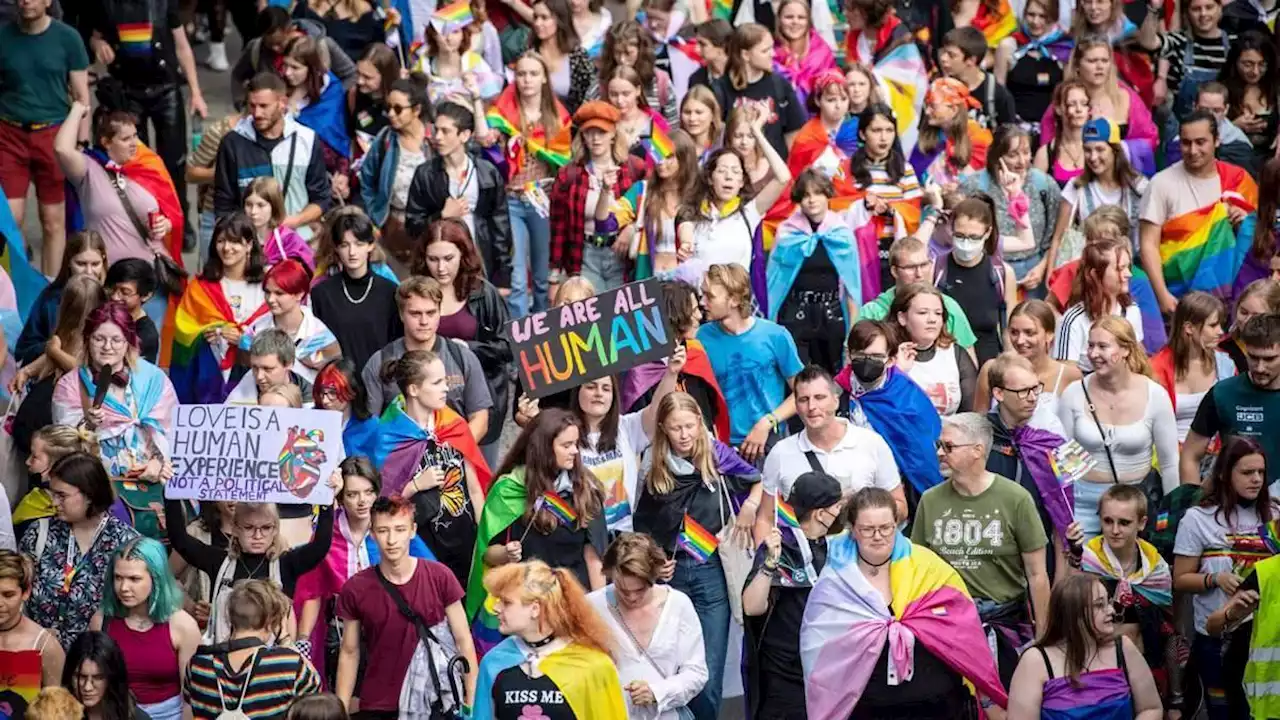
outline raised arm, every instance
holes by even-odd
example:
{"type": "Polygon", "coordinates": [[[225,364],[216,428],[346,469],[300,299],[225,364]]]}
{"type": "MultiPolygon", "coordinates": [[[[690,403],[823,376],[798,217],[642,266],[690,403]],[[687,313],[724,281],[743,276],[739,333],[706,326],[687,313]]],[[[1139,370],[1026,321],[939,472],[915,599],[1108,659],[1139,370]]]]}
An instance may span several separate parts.
{"type": "Polygon", "coordinates": [[[78,149],[79,126],[89,112],[89,107],[77,99],[73,104],[64,122],[59,128],[54,140],[54,150],[60,166],[69,181],[74,184],[82,181],[86,173],[86,156],[78,149]]]}

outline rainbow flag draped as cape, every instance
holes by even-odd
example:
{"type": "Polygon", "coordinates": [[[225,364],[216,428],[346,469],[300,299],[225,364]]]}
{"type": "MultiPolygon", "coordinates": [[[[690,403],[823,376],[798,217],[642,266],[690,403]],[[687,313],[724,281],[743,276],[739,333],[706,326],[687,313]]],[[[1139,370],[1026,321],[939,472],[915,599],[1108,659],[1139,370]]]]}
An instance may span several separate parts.
{"type": "MultiPolygon", "coordinates": [[[[1179,298],[1193,290],[1208,292],[1224,300],[1229,300],[1234,280],[1240,269],[1241,254],[1236,251],[1237,235],[1228,215],[1228,206],[1235,206],[1250,214],[1257,210],[1257,186],[1249,175],[1239,167],[1219,161],[1217,165],[1222,189],[1222,199],[1212,204],[1167,220],[1161,229],[1160,254],[1164,278],[1170,293],[1179,298]]],[[[1244,238],[1240,241],[1248,244],[1251,238],[1244,238]]]]}
{"type": "Polygon", "coordinates": [[[800,651],[803,668],[808,716],[811,720],[843,720],[849,717],[865,689],[881,651],[888,643],[890,660],[900,681],[910,683],[913,674],[915,646],[921,645],[1003,709],[1008,703],[974,603],[956,571],[932,552],[897,533],[889,567],[894,609],[890,609],[857,567],[857,544],[846,532],[830,539],[827,562],[809,596],[800,632],[800,651]]]}
{"type": "MultiPolygon", "coordinates": [[[[628,716],[616,668],[609,655],[598,650],[571,644],[541,659],[538,667],[560,690],[573,713],[574,717],[593,720],[625,720],[628,716]]],[[[483,658],[480,663],[471,718],[484,719],[495,717],[492,699],[494,682],[500,673],[525,661],[531,648],[515,638],[507,638],[483,658]]],[[[526,711],[528,717],[546,717],[540,714],[530,715],[526,711]]]]}
{"type": "Polygon", "coordinates": [[[564,107],[557,100],[556,105],[558,116],[558,131],[548,139],[545,126],[541,124],[531,129],[522,127],[515,84],[506,87],[486,114],[486,121],[489,127],[507,136],[503,152],[507,165],[508,179],[512,178],[523,168],[528,153],[546,162],[555,171],[569,162],[571,150],[571,119],[564,107]]]}
{"type": "Polygon", "coordinates": [[[267,313],[268,309],[264,302],[243,325],[235,322],[234,313],[223,292],[221,283],[197,278],[189,283],[174,313],[172,327],[172,349],[170,355],[170,377],[180,402],[184,404],[220,404],[227,398],[223,371],[229,369],[235,360],[235,348],[212,346],[205,340],[204,331],[214,327],[237,327],[243,332],[253,321],[267,313]]]}
{"type": "MultiPolygon", "coordinates": [[[[405,413],[403,396],[399,395],[393,400],[381,417],[376,447],[373,459],[375,466],[381,468],[383,477],[382,496],[398,495],[413,477],[430,441],[453,448],[472,466],[482,489],[488,488],[492,473],[479,450],[465,420],[451,408],[445,407],[435,412],[431,438],[420,425],[405,413]]],[[[461,503],[466,501],[465,478],[459,474],[456,478],[447,473],[441,492],[441,504],[461,503]]]]}
{"type": "Polygon", "coordinates": [[[511,473],[499,477],[488,490],[478,526],[476,544],[465,594],[465,606],[468,618],[472,621],[472,631],[478,656],[482,656],[503,640],[503,636],[498,630],[498,621],[493,609],[493,599],[489,597],[483,583],[485,568],[483,556],[493,539],[508,528],[525,513],[527,502],[526,488],[524,482],[525,468],[521,466],[515,468],[511,473]]]}

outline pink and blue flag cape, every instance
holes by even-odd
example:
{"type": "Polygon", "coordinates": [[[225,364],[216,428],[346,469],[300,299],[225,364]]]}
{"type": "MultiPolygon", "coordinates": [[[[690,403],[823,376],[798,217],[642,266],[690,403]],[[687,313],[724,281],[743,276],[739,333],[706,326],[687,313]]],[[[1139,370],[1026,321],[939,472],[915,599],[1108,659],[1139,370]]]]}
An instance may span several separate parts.
{"type": "Polygon", "coordinates": [[[890,582],[895,607],[891,610],[858,568],[856,543],[846,532],[830,540],[827,562],[809,596],[800,633],[800,651],[803,669],[808,717],[812,720],[846,720],[864,692],[882,650],[888,643],[890,663],[900,683],[910,683],[914,674],[914,654],[920,645],[964,678],[967,684],[1002,708],[1007,706],[1007,694],[1002,685],[975,606],[956,570],[932,552],[897,533],[889,564],[890,582]]]}

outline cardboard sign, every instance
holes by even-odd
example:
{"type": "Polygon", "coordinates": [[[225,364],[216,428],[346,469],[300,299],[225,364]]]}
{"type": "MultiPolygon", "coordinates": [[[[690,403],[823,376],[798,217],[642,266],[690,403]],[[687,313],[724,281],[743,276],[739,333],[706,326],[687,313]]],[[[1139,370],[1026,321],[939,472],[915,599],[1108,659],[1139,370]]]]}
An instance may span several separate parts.
{"type": "Polygon", "coordinates": [[[619,287],[580,301],[532,314],[511,323],[516,369],[526,395],[537,398],[575,387],[598,378],[622,372],[642,363],[665,357],[674,349],[676,339],[668,318],[664,316],[659,301],[659,282],[652,278],[619,287]]]}
{"type": "Polygon", "coordinates": [[[295,504],[330,504],[334,497],[327,480],[343,458],[342,413],[334,411],[231,405],[180,405],[170,440],[174,476],[166,485],[166,498],[295,504]]]}

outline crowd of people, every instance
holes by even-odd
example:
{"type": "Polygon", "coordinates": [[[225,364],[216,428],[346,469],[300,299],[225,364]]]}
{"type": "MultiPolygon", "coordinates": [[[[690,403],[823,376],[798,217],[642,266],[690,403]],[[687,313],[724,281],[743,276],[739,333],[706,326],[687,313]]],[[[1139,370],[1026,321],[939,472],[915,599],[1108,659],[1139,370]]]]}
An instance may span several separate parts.
{"type": "Polygon", "coordinates": [[[9,718],[642,720],[1280,719],[1280,447],[1280,171],[1276,7],[1242,0],[841,0],[457,0],[208,0],[17,0],[0,20],[0,327],[6,409],[0,440],[0,713],[9,718]],[[323,505],[171,499],[178,408],[200,403],[340,412],[342,453],[323,505]],[[646,280],[672,337],[670,354],[547,395],[522,385],[511,320],[569,305],[646,280]],[[234,111],[210,117],[196,58],[230,85],[234,111]],[[241,38],[242,56],[228,59],[227,17],[241,38]]]}

